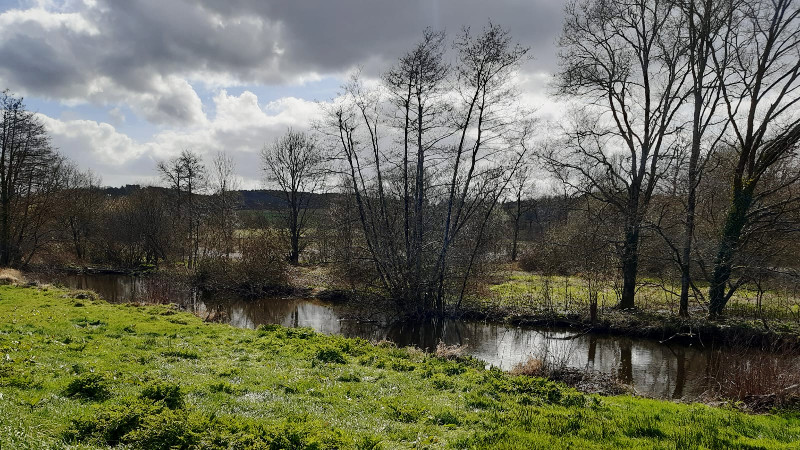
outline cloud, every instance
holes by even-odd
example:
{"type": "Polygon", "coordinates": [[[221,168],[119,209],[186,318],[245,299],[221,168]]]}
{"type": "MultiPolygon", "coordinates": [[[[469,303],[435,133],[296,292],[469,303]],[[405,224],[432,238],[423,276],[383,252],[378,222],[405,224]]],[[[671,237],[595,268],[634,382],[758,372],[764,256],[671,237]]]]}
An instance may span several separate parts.
{"type": "Polygon", "coordinates": [[[460,34],[463,25],[478,30],[490,20],[509,29],[515,40],[530,48],[535,59],[524,67],[520,77],[522,103],[540,105],[544,117],[556,117],[563,108],[546,96],[547,84],[556,67],[555,39],[561,28],[563,3],[550,0],[427,0],[407,1],[385,0],[289,1],[229,0],[19,0],[20,7],[0,11],[0,86],[45,105],[48,116],[42,115],[56,146],[82,168],[89,168],[102,175],[106,184],[146,182],[155,178],[155,163],[190,148],[209,158],[221,149],[233,155],[248,187],[260,185],[259,149],[290,127],[305,129],[320,112],[317,104],[297,97],[312,97],[302,85],[321,79],[339,79],[358,66],[371,83],[418,40],[426,26],[446,30],[451,39],[460,34]],[[228,93],[245,88],[261,93],[261,85],[270,87],[263,92],[295,95],[270,102],[247,90],[235,96],[228,93]],[[109,116],[93,115],[87,120],[85,109],[68,107],[91,104],[109,116]],[[120,130],[135,128],[136,136],[151,136],[134,139],[120,130]],[[274,86],[293,86],[283,90],[274,86]]]}
{"type": "Polygon", "coordinates": [[[499,3],[480,0],[419,0],[415,2],[346,0],[332,1],[180,0],[73,0],[62,2],[43,0],[26,9],[9,9],[0,14],[0,84],[19,92],[68,103],[88,102],[99,105],[128,105],[134,113],[157,125],[180,127],[203,126],[206,119],[200,99],[193,86],[202,85],[210,89],[251,84],[298,84],[345,72],[360,65],[370,77],[377,75],[416,41],[425,25],[447,30],[453,36],[465,25],[480,28],[489,19],[510,29],[515,39],[533,48],[532,70],[548,72],[555,68],[554,42],[560,28],[562,4],[548,0],[507,0],[499,3]]]}
{"type": "Polygon", "coordinates": [[[296,98],[286,98],[260,106],[255,94],[245,91],[238,96],[230,95],[222,89],[213,99],[216,106],[216,116],[203,125],[179,130],[170,129],[158,132],[145,142],[138,142],[119,131],[111,124],[88,120],[62,120],[40,115],[52,138],[54,144],[65,155],[77,163],[81,168],[90,169],[103,176],[103,182],[110,185],[154,181],[156,162],[176,155],[183,149],[190,149],[199,153],[209,162],[216,152],[225,151],[232,156],[237,163],[239,175],[243,177],[246,187],[259,187],[261,179],[259,153],[265,143],[269,143],[285,132],[287,126],[303,130],[320,112],[319,104],[296,98]]]}

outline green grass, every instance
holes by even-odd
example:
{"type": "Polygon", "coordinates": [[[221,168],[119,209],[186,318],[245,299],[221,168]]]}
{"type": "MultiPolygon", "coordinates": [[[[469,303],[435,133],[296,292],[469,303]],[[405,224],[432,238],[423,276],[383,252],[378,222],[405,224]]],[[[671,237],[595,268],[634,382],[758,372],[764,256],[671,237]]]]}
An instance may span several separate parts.
{"type": "MultiPolygon", "coordinates": [[[[588,314],[589,305],[589,287],[586,279],[576,276],[548,276],[519,271],[499,273],[500,282],[490,286],[481,299],[471,299],[485,308],[500,307],[518,314],[536,314],[544,312],[588,314]]],[[[757,292],[752,286],[746,285],[739,289],[727,304],[726,313],[730,318],[757,319],[766,318],[800,324],[800,297],[788,290],[769,290],[763,293],[761,311],[757,307],[757,292]]],[[[678,315],[680,282],[641,277],[635,301],[639,309],[646,311],[678,315]]],[[[601,310],[616,305],[619,299],[612,281],[603,280],[594,287],[598,293],[598,303],[601,310]]],[[[691,306],[696,314],[703,315],[701,306],[693,300],[691,306]]],[[[708,288],[699,284],[701,289],[708,288]]]]}
{"type": "Polygon", "coordinates": [[[483,364],[471,359],[443,360],[415,350],[317,334],[309,329],[288,329],[276,326],[247,330],[205,323],[196,317],[161,306],[119,306],[96,300],[74,299],[64,290],[1,286],[0,295],[0,449],[55,448],[295,448],[720,448],[799,448],[800,418],[797,414],[747,415],[734,410],[634,398],[589,396],[551,382],[484,369],[483,364]]]}

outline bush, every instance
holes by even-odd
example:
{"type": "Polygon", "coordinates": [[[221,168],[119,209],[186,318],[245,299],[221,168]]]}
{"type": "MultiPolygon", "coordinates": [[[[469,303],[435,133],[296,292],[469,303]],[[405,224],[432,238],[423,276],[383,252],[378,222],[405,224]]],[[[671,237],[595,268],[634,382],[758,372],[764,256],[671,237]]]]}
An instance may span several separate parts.
{"type": "Polygon", "coordinates": [[[212,292],[217,291],[232,291],[244,296],[256,297],[267,293],[286,290],[288,283],[287,270],[287,264],[277,236],[271,231],[262,230],[240,240],[241,259],[233,260],[225,258],[204,260],[199,263],[196,273],[196,282],[204,290],[212,292]]]}
{"type": "Polygon", "coordinates": [[[106,377],[97,373],[89,373],[78,376],[68,384],[64,394],[70,397],[92,400],[100,400],[110,397],[110,391],[109,383],[106,377]]]}
{"type": "Polygon", "coordinates": [[[317,352],[315,356],[316,360],[326,363],[330,363],[345,364],[347,360],[344,354],[340,349],[333,347],[321,347],[317,352]]]}
{"type": "Polygon", "coordinates": [[[182,359],[197,359],[200,357],[199,353],[193,350],[177,349],[175,350],[169,350],[162,352],[162,355],[166,357],[170,357],[182,359]]]}
{"type": "Polygon", "coordinates": [[[454,382],[450,378],[443,374],[438,373],[431,376],[431,381],[434,387],[438,390],[448,390],[454,388],[454,382]]]}
{"type": "MultiPolygon", "coordinates": [[[[234,417],[214,418],[186,409],[167,409],[164,405],[140,398],[130,400],[124,404],[96,406],[92,411],[73,420],[63,437],[69,442],[79,442],[100,447],[111,447],[119,445],[132,449],[153,449],[158,450],[200,448],[234,448],[238,449],[251,448],[267,449],[302,448],[316,449],[327,448],[351,448],[350,444],[341,431],[332,428],[327,424],[306,417],[288,418],[274,424],[234,417]]],[[[377,448],[373,445],[365,448],[377,448]]]]}
{"type": "Polygon", "coordinates": [[[144,415],[140,420],[138,426],[122,437],[121,442],[130,445],[133,449],[154,450],[162,450],[193,448],[197,437],[191,430],[189,421],[186,413],[169,409],[164,409],[155,414],[144,415]]]}
{"type": "Polygon", "coordinates": [[[413,402],[402,401],[396,398],[386,399],[385,402],[387,415],[393,420],[404,423],[413,423],[419,421],[428,414],[428,410],[423,401],[413,402]]]}
{"type": "Polygon", "coordinates": [[[181,409],[184,405],[183,394],[179,385],[172,383],[158,381],[145,386],[140,395],[140,398],[155,401],[161,401],[170,409],[181,409]]]}
{"type": "Polygon", "coordinates": [[[233,395],[238,393],[238,389],[234,386],[229,383],[224,381],[221,381],[216,383],[209,385],[210,392],[215,393],[223,393],[233,395]]]}
{"type": "Polygon", "coordinates": [[[158,449],[189,448],[195,436],[191,432],[188,414],[183,410],[173,410],[145,401],[133,401],[123,405],[113,405],[97,408],[87,415],[74,419],[65,434],[66,439],[82,442],[89,441],[104,446],[113,446],[119,444],[125,444],[134,449],[158,449]]]}

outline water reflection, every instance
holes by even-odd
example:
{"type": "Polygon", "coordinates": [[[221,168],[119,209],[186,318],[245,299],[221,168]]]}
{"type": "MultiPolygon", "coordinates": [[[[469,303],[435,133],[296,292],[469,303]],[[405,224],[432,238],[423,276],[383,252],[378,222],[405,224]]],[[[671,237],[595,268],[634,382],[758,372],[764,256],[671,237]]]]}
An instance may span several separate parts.
{"type": "MultiPolygon", "coordinates": [[[[315,300],[299,299],[269,299],[254,301],[202,299],[190,291],[172,290],[168,295],[202,317],[210,316],[221,317],[235,327],[254,328],[262,324],[279,324],[289,327],[310,327],[322,333],[358,337],[373,341],[390,340],[401,346],[414,346],[432,351],[440,341],[446,344],[467,346],[466,352],[490,364],[507,370],[531,357],[546,357],[558,364],[571,368],[586,368],[617,377],[634,388],[640,394],[653,397],[679,399],[695,399],[709,389],[709,379],[728,373],[726,367],[741,366],[743,356],[730,350],[722,349],[713,350],[675,345],[666,345],[650,340],[589,334],[576,336],[573,331],[513,327],[486,323],[448,320],[432,320],[410,323],[391,322],[377,313],[368,320],[354,320],[347,309],[315,300]]],[[[148,301],[153,286],[137,278],[114,275],[65,276],[58,281],[71,287],[95,290],[110,302],[148,301]]],[[[779,365],[786,371],[797,370],[798,360],[772,357],[770,363],[779,365]]]]}

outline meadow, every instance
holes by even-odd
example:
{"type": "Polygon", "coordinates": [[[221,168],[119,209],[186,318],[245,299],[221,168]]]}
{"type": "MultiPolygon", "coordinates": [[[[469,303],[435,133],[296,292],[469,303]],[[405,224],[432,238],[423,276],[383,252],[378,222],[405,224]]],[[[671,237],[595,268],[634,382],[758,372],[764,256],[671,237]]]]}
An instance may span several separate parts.
{"type": "MultiPolygon", "coordinates": [[[[493,282],[466,302],[466,307],[475,310],[502,311],[511,316],[588,316],[592,297],[596,296],[598,308],[598,318],[616,314],[619,301],[619,283],[613,279],[590,279],[580,276],[547,275],[516,270],[512,268],[499,271],[493,275],[493,282]]],[[[727,306],[726,320],[739,323],[750,322],[760,328],[767,326],[772,330],[800,334],[800,293],[794,284],[787,286],[775,285],[768,289],[759,290],[756,286],[746,285],[737,290],[727,306]]],[[[676,318],[678,314],[680,280],[670,280],[642,277],[637,290],[637,311],[640,316],[651,315],[676,318]]],[[[690,303],[690,314],[694,319],[703,320],[708,316],[707,304],[701,299],[693,298],[690,303]]],[[[698,284],[699,289],[707,289],[706,285],[698,284]]]]}

